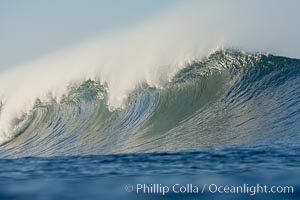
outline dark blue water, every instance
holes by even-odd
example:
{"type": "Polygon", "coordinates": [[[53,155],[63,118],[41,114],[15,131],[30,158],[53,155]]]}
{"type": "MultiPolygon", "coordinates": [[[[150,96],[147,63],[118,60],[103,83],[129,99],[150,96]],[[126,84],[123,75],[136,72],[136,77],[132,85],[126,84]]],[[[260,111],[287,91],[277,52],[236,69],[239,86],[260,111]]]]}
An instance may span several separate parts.
{"type": "Polygon", "coordinates": [[[62,156],[45,158],[41,157],[28,157],[13,159],[1,159],[0,186],[0,199],[117,199],[121,198],[126,199],[248,199],[299,199],[300,195],[300,155],[300,148],[296,146],[284,146],[275,145],[239,146],[216,148],[205,148],[186,151],[146,153],[102,155],[78,156],[62,156]],[[294,186],[294,193],[266,194],[229,194],[213,193],[207,190],[203,193],[180,193],[170,192],[166,194],[137,193],[135,184],[160,184],[171,187],[175,184],[185,185],[192,184],[201,187],[205,184],[211,184],[235,186],[245,184],[254,185],[258,184],[272,186],[294,186]],[[128,183],[134,187],[132,192],[126,192],[125,188],[128,183]]]}
{"type": "Polygon", "coordinates": [[[97,81],[87,80],[78,88],[74,88],[59,102],[44,103],[38,100],[31,113],[20,119],[16,119],[16,124],[25,120],[15,137],[0,146],[0,199],[151,199],[300,199],[300,77],[300,60],[270,55],[248,54],[231,51],[220,51],[205,59],[195,62],[176,74],[172,81],[161,88],[152,88],[146,84],[140,86],[130,95],[124,108],[112,111],[107,108],[107,89],[97,81]]]}

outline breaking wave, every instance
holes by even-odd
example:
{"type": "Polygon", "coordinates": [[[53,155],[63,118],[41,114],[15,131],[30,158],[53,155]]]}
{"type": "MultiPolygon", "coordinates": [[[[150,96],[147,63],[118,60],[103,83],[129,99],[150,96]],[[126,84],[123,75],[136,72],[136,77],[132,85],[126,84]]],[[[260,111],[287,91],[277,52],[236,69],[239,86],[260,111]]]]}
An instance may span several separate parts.
{"type": "MultiPolygon", "coordinates": [[[[292,144],[299,139],[300,93],[300,60],[272,55],[246,53],[233,50],[223,50],[214,53],[203,59],[194,61],[174,75],[172,79],[157,87],[144,83],[139,84],[127,97],[122,107],[112,109],[108,104],[108,95],[109,89],[106,84],[97,79],[89,79],[82,81],[80,85],[71,85],[60,100],[49,97],[47,102],[37,98],[32,110],[14,119],[14,133],[0,148],[1,156],[17,157],[22,156],[82,155],[150,151],[190,149],[205,146],[245,144],[256,142],[283,142],[292,144]]],[[[1,108],[5,107],[4,103],[1,108]]]]}

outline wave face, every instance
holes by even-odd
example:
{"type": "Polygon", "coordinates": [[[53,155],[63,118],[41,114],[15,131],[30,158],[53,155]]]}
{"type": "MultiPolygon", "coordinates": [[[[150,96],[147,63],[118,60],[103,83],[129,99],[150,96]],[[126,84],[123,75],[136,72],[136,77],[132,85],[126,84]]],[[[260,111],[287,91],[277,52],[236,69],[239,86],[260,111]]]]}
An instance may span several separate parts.
{"type": "Polygon", "coordinates": [[[123,108],[112,110],[107,106],[107,87],[94,80],[86,80],[78,87],[71,88],[69,93],[63,96],[60,102],[53,101],[47,103],[37,100],[31,112],[15,122],[20,127],[14,138],[0,147],[1,156],[6,157],[39,156],[101,154],[115,153],[191,149],[203,146],[216,146],[272,142],[294,145],[299,141],[300,124],[299,120],[300,114],[300,60],[277,56],[245,53],[236,51],[227,50],[214,53],[204,59],[194,62],[176,74],[171,81],[160,88],[155,88],[145,84],[141,84],[129,95],[123,108]]]}

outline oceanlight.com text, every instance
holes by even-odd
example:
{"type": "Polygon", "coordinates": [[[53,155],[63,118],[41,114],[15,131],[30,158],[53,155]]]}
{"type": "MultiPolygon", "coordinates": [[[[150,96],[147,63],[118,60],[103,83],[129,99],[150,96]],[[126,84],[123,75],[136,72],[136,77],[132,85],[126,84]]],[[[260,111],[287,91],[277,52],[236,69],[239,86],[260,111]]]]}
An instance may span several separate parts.
{"type": "Polygon", "coordinates": [[[167,185],[156,183],[150,184],[140,183],[135,184],[127,184],[125,187],[125,191],[134,193],[139,194],[157,194],[166,195],[170,193],[175,193],[182,194],[186,193],[193,194],[209,194],[207,193],[214,194],[247,194],[252,196],[258,194],[294,194],[294,187],[286,185],[285,186],[277,185],[272,185],[256,184],[252,185],[248,184],[234,185],[223,185],[211,183],[212,184],[205,184],[201,185],[193,184],[182,184],[176,183],[172,185],[167,185]]]}

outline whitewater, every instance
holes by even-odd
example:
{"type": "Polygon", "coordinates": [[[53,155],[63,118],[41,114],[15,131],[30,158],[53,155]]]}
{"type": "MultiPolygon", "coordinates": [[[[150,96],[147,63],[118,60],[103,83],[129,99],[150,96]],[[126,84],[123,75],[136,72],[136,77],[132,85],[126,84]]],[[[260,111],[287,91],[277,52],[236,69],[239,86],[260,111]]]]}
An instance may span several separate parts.
{"type": "Polygon", "coordinates": [[[205,3],[205,10],[199,2],[194,2],[190,4],[182,4],[163,13],[159,16],[127,29],[90,39],[80,44],[63,49],[30,62],[20,64],[12,68],[2,71],[0,75],[1,113],[0,120],[1,134],[0,132],[1,143],[9,141],[21,132],[23,128],[27,126],[26,121],[31,116],[31,112],[37,99],[47,103],[53,99],[59,103],[63,95],[68,94],[70,88],[76,85],[78,86],[86,80],[96,80],[107,87],[107,104],[110,110],[123,108],[129,94],[145,83],[151,87],[160,88],[172,80],[177,72],[197,60],[201,60],[217,50],[231,48],[252,52],[273,53],[280,55],[295,57],[299,56],[299,41],[297,37],[299,31],[296,27],[298,23],[297,16],[292,18],[286,15],[277,15],[277,9],[269,10],[267,17],[260,8],[249,9],[245,6],[228,7],[224,2],[205,3]],[[287,29],[292,35],[287,38],[285,33],[287,29]],[[287,19],[293,26],[285,27],[287,19]]]}
{"type": "Polygon", "coordinates": [[[1,66],[0,81],[0,199],[171,199],[299,199],[300,157],[300,39],[300,15],[297,1],[272,1],[262,7],[259,1],[208,1],[182,1],[152,17],[134,24],[102,33],[36,58],[10,67],[1,66]],[[240,194],[209,193],[189,194],[169,193],[165,195],[136,193],[136,184],[177,185],[214,185],[233,186],[245,185],[292,186],[295,190],[291,193],[257,193],[253,196],[246,193],[240,194]]]}

